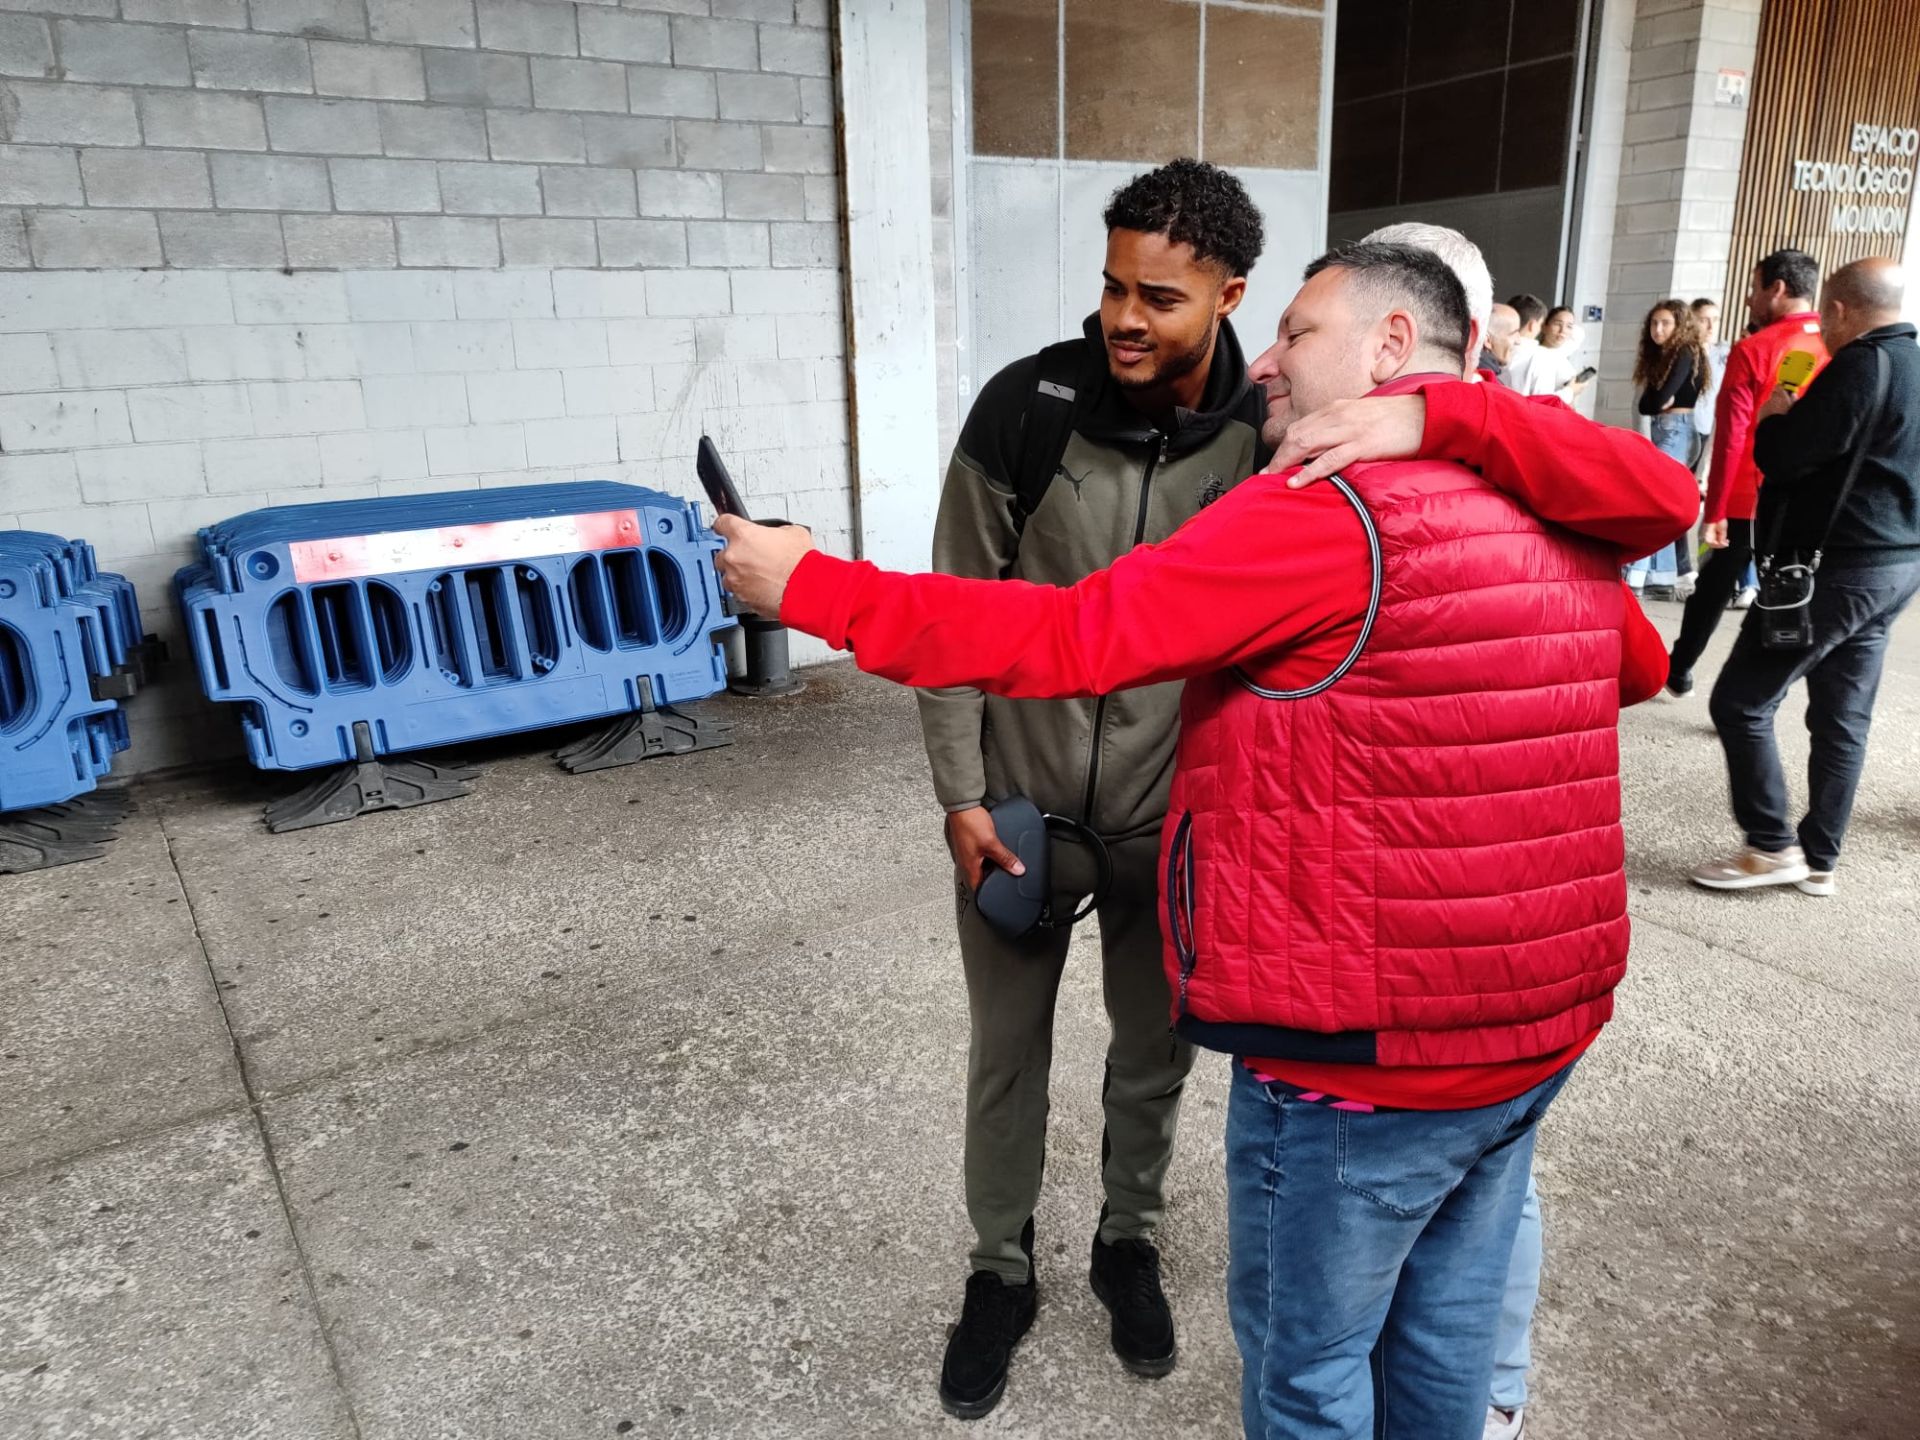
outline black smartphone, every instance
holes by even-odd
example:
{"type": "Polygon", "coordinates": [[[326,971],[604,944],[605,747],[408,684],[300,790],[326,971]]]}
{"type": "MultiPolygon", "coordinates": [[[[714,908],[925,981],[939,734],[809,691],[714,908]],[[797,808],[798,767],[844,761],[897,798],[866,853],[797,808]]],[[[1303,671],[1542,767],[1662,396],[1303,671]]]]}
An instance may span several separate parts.
{"type": "Polygon", "coordinates": [[[1583,383],[1592,380],[1597,374],[1597,368],[1590,366],[1583,369],[1576,375],[1574,383],[1583,383]]]}
{"type": "Polygon", "coordinates": [[[731,515],[770,528],[786,527],[793,522],[779,518],[755,520],[750,516],[730,474],[710,437],[703,435],[698,443],[696,459],[697,473],[716,515],[731,515]]]}
{"type": "Polygon", "coordinates": [[[732,515],[746,520],[750,517],[729,472],[710,437],[703,435],[698,442],[696,463],[697,473],[716,515],[732,515]]]}

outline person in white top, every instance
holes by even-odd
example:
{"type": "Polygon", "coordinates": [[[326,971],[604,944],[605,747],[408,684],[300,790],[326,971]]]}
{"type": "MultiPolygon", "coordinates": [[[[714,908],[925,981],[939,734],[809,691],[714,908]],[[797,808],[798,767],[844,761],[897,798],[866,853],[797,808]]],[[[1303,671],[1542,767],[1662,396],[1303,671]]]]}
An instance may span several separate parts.
{"type": "Polygon", "coordinates": [[[1515,346],[1514,355],[1503,378],[1508,385],[1526,395],[1556,394],[1569,402],[1584,390],[1586,382],[1576,379],[1579,367],[1574,340],[1577,329],[1570,306],[1559,306],[1547,311],[1535,297],[1522,295],[1509,302],[1525,319],[1529,310],[1521,303],[1528,301],[1544,310],[1534,343],[1515,346]]]}
{"type": "Polygon", "coordinates": [[[1731,348],[1730,342],[1718,340],[1719,304],[1707,297],[1692,300],[1690,307],[1696,327],[1705,345],[1711,364],[1709,377],[1693,410],[1694,429],[1703,442],[1696,457],[1696,467],[1702,470],[1701,485],[1705,487],[1704,466],[1708,447],[1703,443],[1711,436],[1714,422],[1714,408],[1721,379],[1731,348]]]}

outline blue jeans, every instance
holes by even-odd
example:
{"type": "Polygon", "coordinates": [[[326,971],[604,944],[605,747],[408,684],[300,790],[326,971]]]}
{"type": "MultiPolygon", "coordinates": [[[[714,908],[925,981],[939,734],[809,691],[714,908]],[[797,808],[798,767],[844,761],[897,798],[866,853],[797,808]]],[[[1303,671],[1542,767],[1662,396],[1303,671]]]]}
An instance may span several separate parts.
{"type": "Polygon", "coordinates": [[[1302,1101],[1285,1086],[1265,1086],[1235,1063],[1226,1136],[1229,1227],[1228,1308],[1243,1361],[1243,1419],[1248,1440],[1479,1440],[1494,1366],[1495,1337],[1524,1201],[1537,1123],[1567,1080],[1571,1066],[1511,1102],[1472,1110],[1351,1112],[1302,1101]]]}
{"type": "Polygon", "coordinates": [[[1543,1230],[1540,1203],[1533,1176],[1529,1173],[1522,1212],[1505,1284],[1495,1348],[1493,1376],[1488,1399],[1488,1405],[1510,1411],[1524,1408],[1528,1399],[1527,1378],[1531,1363],[1530,1332],[1533,1315],[1538,1303],[1543,1259],[1543,1230]]]}
{"type": "MultiPolygon", "coordinates": [[[[1636,587],[1650,579],[1657,584],[1672,584],[1678,576],[1693,573],[1690,532],[1646,558],[1633,562],[1627,569],[1627,579],[1636,587]]],[[[1655,448],[1690,468],[1695,438],[1691,411],[1675,412],[1670,411],[1651,417],[1650,435],[1655,448]]]]}

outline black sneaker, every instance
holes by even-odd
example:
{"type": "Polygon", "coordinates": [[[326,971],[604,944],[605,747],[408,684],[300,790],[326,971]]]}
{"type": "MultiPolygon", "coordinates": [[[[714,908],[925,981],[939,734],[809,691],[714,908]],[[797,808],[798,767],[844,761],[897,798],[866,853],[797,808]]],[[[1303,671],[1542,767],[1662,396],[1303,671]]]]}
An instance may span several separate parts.
{"type": "Polygon", "coordinates": [[[1694,680],[1691,671],[1674,671],[1670,669],[1669,675],[1665,688],[1669,694],[1677,698],[1690,694],[1694,688],[1694,680]]]}
{"type": "Polygon", "coordinates": [[[1034,1321],[1037,1305],[1037,1285],[1031,1273],[1025,1286],[1009,1285],[993,1272],[973,1271],[967,1282],[962,1317],[948,1340],[939,1387],[940,1404],[950,1414],[962,1420],[980,1419],[996,1407],[1005,1392],[1011,1353],[1034,1321]]]}
{"type": "Polygon", "coordinates": [[[1126,1239],[1107,1244],[1096,1235],[1093,1241],[1090,1275],[1092,1290],[1112,1314],[1112,1347],[1128,1371],[1147,1378],[1159,1378],[1173,1371],[1176,1361],[1176,1345],[1172,1315],[1161,1286],[1159,1252],[1149,1241],[1126,1239]]]}

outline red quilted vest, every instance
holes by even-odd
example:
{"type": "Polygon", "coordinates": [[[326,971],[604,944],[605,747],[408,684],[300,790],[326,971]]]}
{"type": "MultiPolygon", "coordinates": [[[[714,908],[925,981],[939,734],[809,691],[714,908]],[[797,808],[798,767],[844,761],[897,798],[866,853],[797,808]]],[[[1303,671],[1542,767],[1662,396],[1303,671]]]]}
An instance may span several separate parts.
{"type": "Polygon", "coordinates": [[[1196,1043],[1245,1055],[1412,1066],[1498,1063],[1547,1054],[1584,1038],[1607,1021],[1629,948],[1617,743],[1624,595],[1613,553],[1551,528],[1462,467],[1430,461],[1356,467],[1345,476],[1379,543],[1380,597],[1356,664],[1328,688],[1284,698],[1231,671],[1187,682],[1178,763],[1163,846],[1166,958],[1178,1030],[1196,1043]]]}

